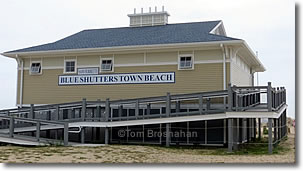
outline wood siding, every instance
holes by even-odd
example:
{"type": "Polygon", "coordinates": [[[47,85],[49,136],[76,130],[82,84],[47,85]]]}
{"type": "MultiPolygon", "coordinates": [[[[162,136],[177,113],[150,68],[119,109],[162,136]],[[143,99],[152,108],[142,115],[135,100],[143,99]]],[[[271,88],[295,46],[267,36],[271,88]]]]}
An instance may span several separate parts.
{"type": "MultiPolygon", "coordinates": [[[[215,63],[211,64],[195,64],[195,70],[189,70],[179,71],[176,65],[147,66],[125,67],[115,67],[115,73],[149,72],[165,72],[174,71],[176,75],[176,83],[172,84],[133,84],[111,85],[89,85],[85,86],[81,85],[77,86],[58,86],[58,75],[62,75],[63,71],[62,69],[44,69],[42,75],[38,76],[33,76],[29,75],[28,70],[24,70],[24,79],[23,104],[47,104],[68,102],[75,101],[79,101],[83,98],[87,98],[89,100],[103,99],[107,98],[114,99],[119,99],[143,97],[166,95],[167,91],[173,94],[191,93],[195,92],[208,91],[223,90],[223,63],[215,63]]],[[[227,74],[227,82],[229,82],[229,74],[227,74]]],[[[227,65],[227,70],[229,70],[229,65],[227,65]]]]}
{"type": "Polygon", "coordinates": [[[239,66],[234,62],[232,62],[231,65],[231,82],[233,85],[242,86],[251,86],[252,84],[252,79],[251,74],[250,74],[245,71],[239,66]]]}

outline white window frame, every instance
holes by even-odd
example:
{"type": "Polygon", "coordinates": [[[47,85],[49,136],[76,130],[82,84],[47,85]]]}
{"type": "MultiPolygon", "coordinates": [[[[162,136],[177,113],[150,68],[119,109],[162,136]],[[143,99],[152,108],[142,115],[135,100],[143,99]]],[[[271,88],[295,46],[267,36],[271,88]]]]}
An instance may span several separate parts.
{"type": "Polygon", "coordinates": [[[179,54],[178,59],[178,70],[194,70],[194,55],[192,54],[179,54]],[[191,57],[191,60],[192,64],[191,68],[181,68],[180,65],[182,56],[183,57],[191,57]]]}
{"type": "Polygon", "coordinates": [[[77,73],[77,59],[64,59],[64,74],[70,74],[77,73]],[[66,69],[66,62],[75,62],[75,71],[73,72],[67,72],[66,69]]]}
{"type": "Polygon", "coordinates": [[[114,72],[114,57],[105,57],[107,58],[100,57],[100,61],[99,68],[100,68],[99,72],[102,73],[110,72],[114,72]],[[112,70],[102,70],[102,61],[104,60],[111,60],[112,62],[112,70]]]}
{"type": "Polygon", "coordinates": [[[42,60],[33,60],[35,61],[30,61],[29,71],[30,75],[42,75],[42,69],[43,71],[42,66],[42,60]],[[33,63],[40,63],[40,68],[41,66],[40,73],[33,73],[31,72],[31,68],[33,63]]]}

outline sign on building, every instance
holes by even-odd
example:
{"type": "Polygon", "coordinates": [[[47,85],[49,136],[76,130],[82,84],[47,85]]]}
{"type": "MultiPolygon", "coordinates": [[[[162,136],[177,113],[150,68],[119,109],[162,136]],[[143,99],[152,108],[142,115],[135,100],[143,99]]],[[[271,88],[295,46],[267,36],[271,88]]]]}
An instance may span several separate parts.
{"type": "Polygon", "coordinates": [[[121,84],[150,84],[171,83],[175,83],[175,72],[150,72],[148,73],[128,73],[112,74],[92,75],[94,74],[84,75],[60,75],[58,78],[58,85],[60,86],[77,85],[100,85],[121,84]]]}
{"type": "Polygon", "coordinates": [[[99,72],[99,68],[97,67],[93,67],[89,68],[78,68],[78,75],[83,75],[98,74],[99,72]]]}

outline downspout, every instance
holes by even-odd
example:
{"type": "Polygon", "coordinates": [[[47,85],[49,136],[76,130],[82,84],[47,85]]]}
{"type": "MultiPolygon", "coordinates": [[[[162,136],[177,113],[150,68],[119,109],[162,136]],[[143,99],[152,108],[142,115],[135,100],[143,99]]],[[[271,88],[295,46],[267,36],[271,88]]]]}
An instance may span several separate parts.
{"type": "Polygon", "coordinates": [[[19,107],[22,108],[23,102],[23,83],[24,71],[23,73],[24,69],[24,63],[23,59],[22,59],[17,55],[16,54],[16,58],[18,62],[17,73],[17,80],[19,83],[18,76],[19,71],[19,67],[21,64],[21,69],[20,80],[19,99],[19,107]]]}
{"type": "Polygon", "coordinates": [[[221,50],[222,48],[223,58],[223,90],[226,90],[226,54],[225,49],[223,44],[220,44],[221,50]]]}
{"type": "MultiPolygon", "coordinates": [[[[222,48],[223,60],[223,90],[226,90],[226,56],[224,46],[223,44],[220,44],[221,50],[222,48]]],[[[226,106],[226,100],[227,100],[225,96],[223,100],[224,106],[226,106]]]]}

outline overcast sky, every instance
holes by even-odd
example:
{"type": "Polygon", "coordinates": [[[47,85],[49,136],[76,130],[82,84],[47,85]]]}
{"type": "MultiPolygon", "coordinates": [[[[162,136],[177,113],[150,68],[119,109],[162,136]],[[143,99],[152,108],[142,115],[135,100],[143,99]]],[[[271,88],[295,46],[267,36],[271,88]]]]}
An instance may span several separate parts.
{"type": "MultiPolygon", "coordinates": [[[[272,82],[273,86],[285,86],[287,89],[287,102],[289,106],[288,115],[294,118],[295,114],[295,43],[295,4],[290,0],[234,0],[230,1],[222,0],[188,0],[184,1],[150,0],[146,1],[140,0],[113,0],[109,1],[91,0],[79,1],[81,0],[29,0],[23,1],[12,0],[8,1],[0,1],[0,19],[1,23],[0,32],[0,52],[2,52],[52,42],[80,31],[84,29],[120,27],[128,26],[129,22],[127,14],[133,13],[134,7],[139,11],[142,6],[146,12],[150,7],[158,6],[159,11],[164,4],[166,10],[170,13],[169,23],[177,23],[216,20],[223,20],[224,25],[228,36],[238,38],[245,40],[254,51],[258,51],[259,57],[268,71],[259,74],[259,85],[266,85],[268,81],[272,82]]],[[[11,107],[15,107],[16,97],[16,71],[17,65],[15,60],[0,56],[0,109],[11,107]]]]}

